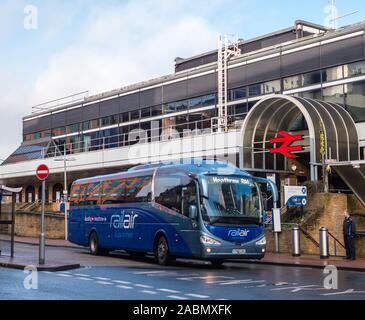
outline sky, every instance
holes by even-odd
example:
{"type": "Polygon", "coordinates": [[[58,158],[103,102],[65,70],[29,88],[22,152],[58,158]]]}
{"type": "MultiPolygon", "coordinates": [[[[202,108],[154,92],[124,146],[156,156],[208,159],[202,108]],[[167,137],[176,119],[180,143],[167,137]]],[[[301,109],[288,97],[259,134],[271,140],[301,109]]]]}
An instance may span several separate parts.
{"type": "MultiPolygon", "coordinates": [[[[0,136],[0,159],[6,159],[22,142],[22,117],[30,114],[34,105],[88,90],[90,95],[107,91],[174,72],[174,58],[179,57],[187,57],[216,49],[218,34],[223,33],[239,34],[239,38],[248,39],[294,25],[294,20],[301,19],[321,24],[328,24],[330,14],[327,0],[308,0],[302,1],[282,0],[83,0],[0,0],[0,111],[2,115],[0,121],[2,132],[0,136]]],[[[335,6],[339,17],[358,10],[356,14],[338,20],[338,25],[342,26],[365,20],[365,0],[335,0],[335,6]]]]}

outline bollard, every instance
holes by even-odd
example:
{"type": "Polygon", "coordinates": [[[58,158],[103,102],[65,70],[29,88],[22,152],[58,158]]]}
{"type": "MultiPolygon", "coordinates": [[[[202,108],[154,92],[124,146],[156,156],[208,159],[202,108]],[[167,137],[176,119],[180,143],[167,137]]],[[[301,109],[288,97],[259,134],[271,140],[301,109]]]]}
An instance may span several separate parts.
{"type": "Polygon", "coordinates": [[[293,227],[292,232],[292,256],[297,257],[298,257],[301,255],[300,250],[300,231],[299,227],[293,227]]]}
{"type": "Polygon", "coordinates": [[[325,259],[329,258],[329,246],[328,233],[328,229],[324,227],[323,227],[319,230],[320,248],[320,257],[321,259],[325,259]]]}

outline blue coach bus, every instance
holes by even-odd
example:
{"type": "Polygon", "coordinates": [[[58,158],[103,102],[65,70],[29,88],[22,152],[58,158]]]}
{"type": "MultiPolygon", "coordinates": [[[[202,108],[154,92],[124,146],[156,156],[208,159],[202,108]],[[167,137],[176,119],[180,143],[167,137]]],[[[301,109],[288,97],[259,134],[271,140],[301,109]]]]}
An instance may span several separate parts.
{"type": "Polygon", "coordinates": [[[79,180],[73,183],[71,193],[71,207],[69,215],[69,240],[77,245],[89,246],[92,255],[105,254],[113,250],[124,250],[133,254],[154,253],[157,264],[166,265],[172,258],[196,258],[210,260],[213,264],[220,265],[227,259],[261,259],[265,256],[266,239],[264,234],[263,201],[258,180],[235,167],[219,161],[195,160],[188,164],[156,164],[135,167],[126,172],[79,180]]]}

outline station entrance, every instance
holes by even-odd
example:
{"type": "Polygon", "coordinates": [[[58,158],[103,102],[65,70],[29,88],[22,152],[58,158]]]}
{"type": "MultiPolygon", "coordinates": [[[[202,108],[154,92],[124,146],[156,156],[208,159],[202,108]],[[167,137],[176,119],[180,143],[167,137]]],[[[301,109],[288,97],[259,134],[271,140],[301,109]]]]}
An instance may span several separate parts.
{"type": "MultiPolygon", "coordinates": [[[[240,167],[259,176],[266,175],[266,178],[273,178],[282,191],[284,185],[297,185],[306,182],[318,183],[322,179],[323,169],[330,162],[358,161],[360,157],[359,141],[355,122],[347,111],[340,105],[328,102],[305,98],[282,95],[273,95],[259,101],[250,111],[243,124],[241,134],[242,146],[240,152],[240,167]]],[[[334,175],[332,183],[341,185],[334,175]]],[[[352,179],[350,177],[342,177],[338,180],[352,179]]]]}

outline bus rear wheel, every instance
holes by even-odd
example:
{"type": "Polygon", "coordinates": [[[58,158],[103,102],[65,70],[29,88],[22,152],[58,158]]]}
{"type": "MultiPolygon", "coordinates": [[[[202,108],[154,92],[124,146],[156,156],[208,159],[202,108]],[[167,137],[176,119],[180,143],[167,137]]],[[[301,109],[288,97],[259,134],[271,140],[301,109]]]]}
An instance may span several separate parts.
{"type": "Polygon", "coordinates": [[[168,265],[169,261],[169,250],[167,242],[164,236],[160,236],[158,240],[155,247],[155,260],[157,264],[164,266],[168,265]]]}
{"type": "Polygon", "coordinates": [[[107,255],[109,254],[109,250],[100,248],[99,245],[98,238],[96,232],[92,232],[89,239],[89,249],[91,254],[94,255],[107,255]]]}

